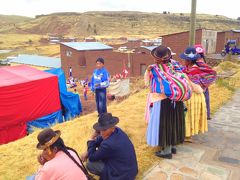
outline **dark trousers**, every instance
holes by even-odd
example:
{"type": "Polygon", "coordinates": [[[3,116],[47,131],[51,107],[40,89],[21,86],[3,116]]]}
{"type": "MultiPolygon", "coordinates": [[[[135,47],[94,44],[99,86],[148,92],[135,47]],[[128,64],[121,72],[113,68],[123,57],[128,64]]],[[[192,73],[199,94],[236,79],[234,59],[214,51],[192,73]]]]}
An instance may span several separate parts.
{"type": "Polygon", "coordinates": [[[204,92],[206,104],[207,112],[207,117],[209,120],[210,116],[210,102],[209,89],[207,88],[205,92],[204,92]]]}
{"type": "Polygon", "coordinates": [[[88,161],[86,165],[87,168],[89,172],[98,176],[101,176],[101,174],[104,168],[104,163],[101,161],[96,161],[94,162],[88,161]]]}
{"type": "Polygon", "coordinates": [[[96,89],[95,92],[96,103],[98,114],[99,115],[103,113],[106,113],[107,112],[106,97],[106,88],[102,88],[104,89],[96,89]]]}

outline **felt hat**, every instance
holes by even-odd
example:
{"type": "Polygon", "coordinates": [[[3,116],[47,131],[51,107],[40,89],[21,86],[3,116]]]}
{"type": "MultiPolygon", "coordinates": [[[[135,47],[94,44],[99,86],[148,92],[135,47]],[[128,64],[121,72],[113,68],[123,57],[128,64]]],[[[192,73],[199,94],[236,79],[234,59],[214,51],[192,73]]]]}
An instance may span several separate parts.
{"type": "Polygon", "coordinates": [[[61,132],[58,130],[55,131],[49,128],[47,129],[45,129],[39,133],[37,139],[38,139],[38,143],[36,147],[39,149],[44,149],[50,146],[54,143],[60,138],[61,132]]]}
{"type": "Polygon", "coordinates": [[[101,113],[98,119],[98,122],[93,125],[93,128],[97,131],[107,130],[108,129],[115,126],[119,121],[119,118],[117,117],[112,116],[112,114],[110,113],[103,113],[102,115],[101,113]]]}

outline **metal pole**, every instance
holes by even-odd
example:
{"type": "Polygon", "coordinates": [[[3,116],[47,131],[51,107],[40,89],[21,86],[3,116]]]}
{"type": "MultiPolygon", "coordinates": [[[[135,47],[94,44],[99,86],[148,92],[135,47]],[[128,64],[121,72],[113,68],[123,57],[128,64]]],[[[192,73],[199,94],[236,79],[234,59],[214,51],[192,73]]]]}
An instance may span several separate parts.
{"type": "Polygon", "coordinates": [[[193,46],[195,43],[195,34],[196,18],[196,8],[197,0],[192,0],[191,9],[191,16],[190,27],[189,42],[189,46],[193,46]]]}

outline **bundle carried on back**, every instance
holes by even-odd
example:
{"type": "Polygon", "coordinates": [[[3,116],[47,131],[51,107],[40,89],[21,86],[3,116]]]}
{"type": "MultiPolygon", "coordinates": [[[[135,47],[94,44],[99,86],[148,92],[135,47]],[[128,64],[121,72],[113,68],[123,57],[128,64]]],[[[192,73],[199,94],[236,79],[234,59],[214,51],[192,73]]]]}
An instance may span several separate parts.
{"type": "Polygon", "coordinates": [[[199,84],[202,88],[204,90],[208,87],[213,83],[216,81],[217,75],[216,71],[214,70],[205,63],[200,61],[201,62],[198,62],[193,66],[190,68],[186,68],[185,71],[187,74],[190,80],[196,84],[199,84]]]}
{"type": "Polygon", "coordinates": [[[162,93],[163,93],[170,99],[174,101],[184,101],[188,100],[191,96],[192,92],[192,89],[190,84],[186,76],[181,72],[180,68],[177,64],[177,63],[172,60],[171,61],[171,62],[164,64],[155,64],[151,66],[151,68],[152,76],[150,81],[151,85],[151,92],[162,93]]]}

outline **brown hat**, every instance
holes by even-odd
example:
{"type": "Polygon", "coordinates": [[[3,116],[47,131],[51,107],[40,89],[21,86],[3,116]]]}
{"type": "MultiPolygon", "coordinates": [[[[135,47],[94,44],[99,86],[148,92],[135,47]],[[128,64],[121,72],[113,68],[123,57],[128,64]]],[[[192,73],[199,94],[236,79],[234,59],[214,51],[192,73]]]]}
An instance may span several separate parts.
{"type": "Polygon", "coordinates": [[[49,129],[45,129],[39,133],[37,138],[39,142],[36,147],[39,149],[44,149],[50,146],[54,143],[60,138],[61,132],[59,130],[53,131],[52,129],[48,128],[49,129]]]}
{"type": "Polygon", "coordinates": [[[105,113],[101,114],[98,120],[98,122],[93,125],[93,128],[97,131],[106,130],[110,128],[115,126],[119,121],[119,118],[117,117],[112,116],[112,114],[110,113],[105,113]]]}
{"type": "Polygon", "coordinates": [[[159,46],[155,48],[151,51],[151,55],[155,58],[159,58],[157,59],[163,58],[167,60],[170,59],[171,55],[171,54],[170,50],[166,47],[162,45],[159,46]]]}

